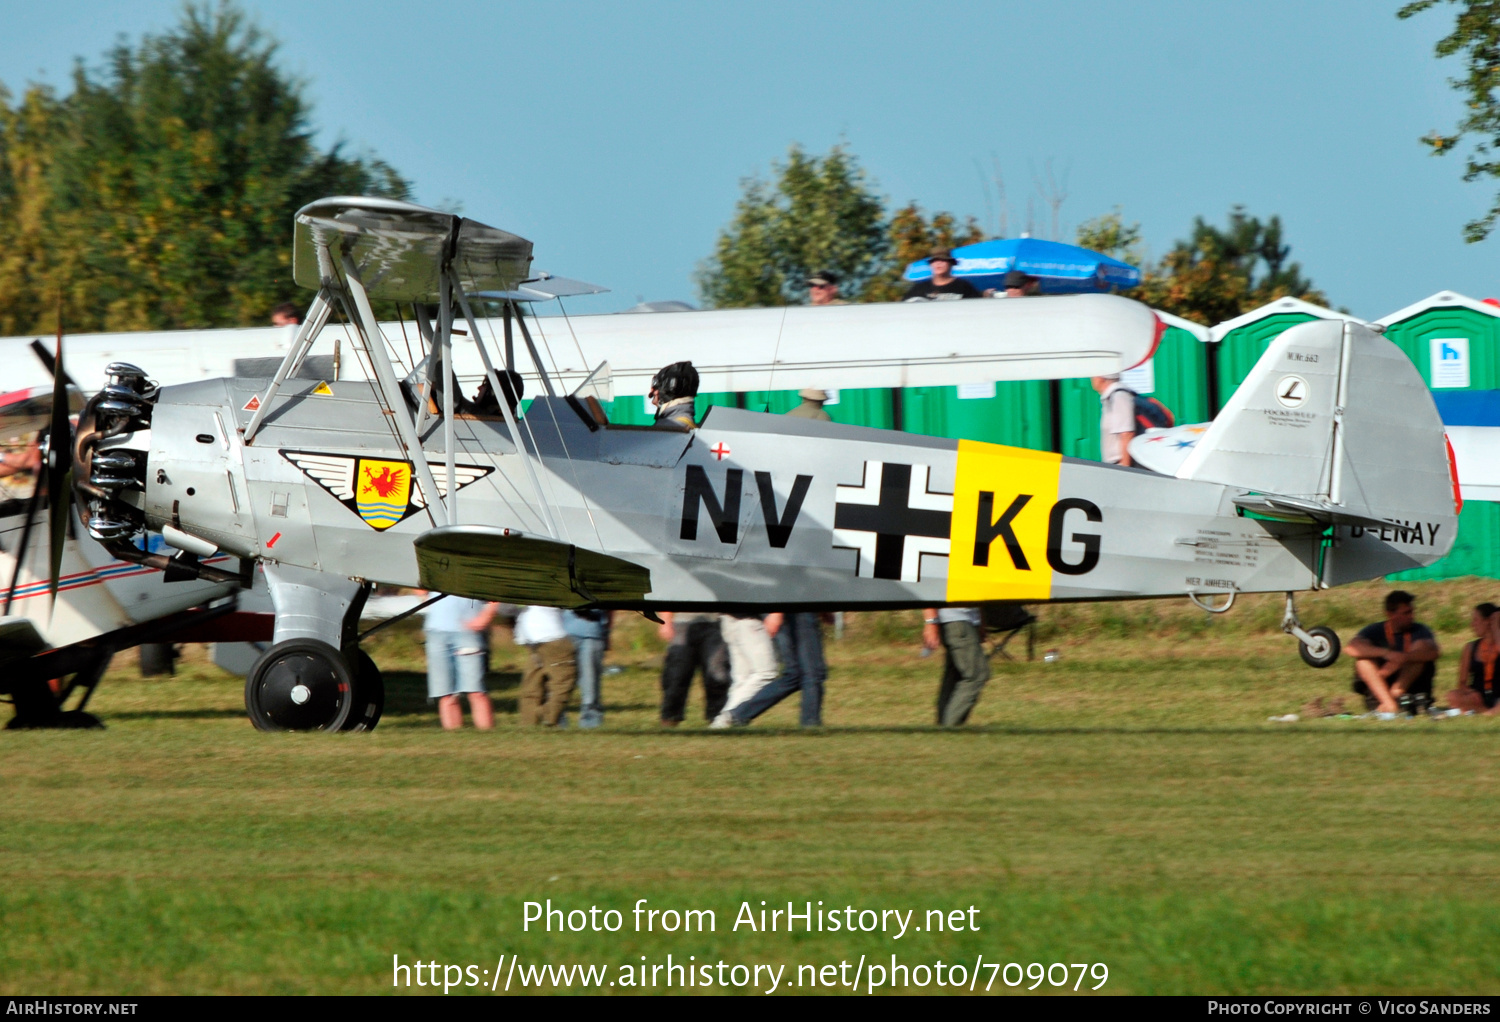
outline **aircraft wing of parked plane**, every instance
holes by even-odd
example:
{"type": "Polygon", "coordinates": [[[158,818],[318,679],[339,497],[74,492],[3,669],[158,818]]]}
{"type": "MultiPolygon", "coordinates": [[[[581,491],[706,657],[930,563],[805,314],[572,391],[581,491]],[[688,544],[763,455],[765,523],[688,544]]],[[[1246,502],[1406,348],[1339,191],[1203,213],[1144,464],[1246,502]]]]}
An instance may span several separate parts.
{"type": "MultiPolygon", "coordinates": [[[[45,388],[27,388],[0,397],[0,549],[0,692],[9,695],[16,712],[8,726],[93,726],[98,722],[84,709],[112,654],[143,642],[171,641],[191,626],[198,640],[259,637],[246,632],[243,618],[228,631],[242,579],[227,572],[235,560],[227,555],[210,558],[204,565],[218,579],[162,572],[144,561],[154,558],[167,565],[160,536],[141,537],[141,549],[124,559],[112,555],[81,528],[69,500],[53,501],[52,493],[70,493],[66,481],[73,431],[69,413],[83,407],[83,396],[59,379],[45,388]],[[60,436],[61,464],[53,459],[52,436],[60,436]]],[[[97,467],[102,478],[110,471],[102,461],[97,467]]]]}

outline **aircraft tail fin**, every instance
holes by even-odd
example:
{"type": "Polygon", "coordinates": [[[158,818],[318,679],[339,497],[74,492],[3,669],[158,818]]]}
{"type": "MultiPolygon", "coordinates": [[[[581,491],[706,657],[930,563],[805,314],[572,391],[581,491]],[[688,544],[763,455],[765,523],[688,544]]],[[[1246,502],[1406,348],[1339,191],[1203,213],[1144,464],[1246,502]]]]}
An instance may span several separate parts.
{"type": "MultiPolygon", "coordinates": [[[[1274,340],[1175,474],[1180,478],[1216,482],[1253,491],[1255,498],[1236,500],[1245,510],[1341,526],[1340,547],[1374,533],[1397,554],[1389,571],[1429,564],[1446,554],[1454,539],[1458,501],[1456,480],[1441,419],[1425,383],[1410,359],[1396,345],[1361,323],[1317,320],[1290,328],[1274,340]]],[[[1325,566],[1324,581],[1338,585],[1346,569],[1365,572],[1352,578],[1381,573],[1353,563],[1361,558],[1339,554],[1333,574],[1325,566]]]]}

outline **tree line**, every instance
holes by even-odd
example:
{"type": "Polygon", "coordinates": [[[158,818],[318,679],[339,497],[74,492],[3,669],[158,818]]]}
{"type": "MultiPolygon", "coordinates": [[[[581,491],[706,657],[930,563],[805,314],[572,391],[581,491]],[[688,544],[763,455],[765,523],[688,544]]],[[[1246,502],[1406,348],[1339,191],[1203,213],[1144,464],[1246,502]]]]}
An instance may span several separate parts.
{"type": "MultiPolygon", "coordinates": [[[[379,157],[314,145],[304,88],[275,65],[277,46],[225,0],[216,6],[191,4],[171,31],[115,46],[95,68],[77,62],[68,94],[34,83],[16,95],[0,82],[0,335],[52,331],[60,314],[68,331],[198,328],[262,323],[273,306],[297,295],[291,280],[290,219],[300,205],[331,193],[408,197],[410,184],[379,157]]],[[[935,247],[957,247],[986,237],[975,217],[925,211],[915,200],[892,209],[845,145],[818,157],[795,145],[767,179],[748,180],[731,218],[696,276],[702,300],[714,308],[780,305],[805,301],[805,277],[823,269],[840,274],[846,299],[893,301],[904,291],[903,268],[935,247]]],[[[1158,308],[1206,324],[1221,322],[1284,295],[1326,304],[1326,298],[1292,261],[1279,216],[1262,220],[1235,206],[1221,226],[1200,217],[1160,260],[1145,259],[1139,224],[1127,224],[1118,209],[1089,220],[1076,231],[1077,243],[1142,266],[1144,281],[1131,295],[1158,308]]],[[[1500,178],[1500,0],[1411,0],[1397,14],[1406,19],[1443,4],[1457,9],[1452,32],[1435,47],[1438,58],[1462,57],[1467,75],[1451,83],[1466,99],[1466,114],[1451,133],[1431,132],[1423,141],[1439,156],[1472,141],[1464,179],[1500,178]]],[[[1471,242],[1487,237],[1500,217],[1500,200],[1464,230],[1471,242]]]]}
{"type": "MultiPolygon", "coordinates": [[[[722,308],[798,304],[806,301],[805,279],[814,272],[829,271],[840,276],[842,296],[853,301],[898,301],[908,284],[901,277],[907,265],[937,247],[957,247],[987,238],[975,218],[925,210],[914,200],[892,211],[847,146],[841,144],[819,157],[794,144],[784,162],[773,164],[770,179],[747,179],[730,223],[719,233],[713,254],[701,266],[696,279],[705,305],[722,308]]],[[[1327,300],[1292,260],[1279,216],[1262,221],[1236,205],[1221,228],[1197,217],[1189,234],[1155,262],[1145,259],[1139,224],[1126,224],[1119,209],[1094,218],[1077,228],[1076,243],[1141,267],[1144,281],[1129,294],[1153,307],[1211,326],[1286,295],[1325,305],[1327,300]]]]}
{"type": "Polygon", "coordinates": [[[0,335],[53,331],[60,311],[65,329],[78,332],[217,327],[264,323],[275,304],[298,297],[291,279],[291,220],[295,209],[329,194],[373,194],[405,198],[410,186],[393,168],[373,156],[350,156],[339,143],[325,150],[314,145],[304,89],[275,66],[276,47],[232,5],[188,6],[172,31],[117,45],[97,68],[75,65],[69,95],[33,83],[17,98],[0,83],[0,335]]]}

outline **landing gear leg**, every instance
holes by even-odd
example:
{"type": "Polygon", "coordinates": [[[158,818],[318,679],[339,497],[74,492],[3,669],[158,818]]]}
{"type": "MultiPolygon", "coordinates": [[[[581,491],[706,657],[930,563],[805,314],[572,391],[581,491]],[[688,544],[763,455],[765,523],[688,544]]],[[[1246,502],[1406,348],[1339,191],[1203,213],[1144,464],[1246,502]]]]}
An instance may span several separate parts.
{"type": "Polygon", "coordinates": [[[245,699],[250,719],[259,730],[369,731],[376,727],[384,707],[384,682],[372,659],[357,646],[357,625],[370,587],[357,580],[281,565],[268,565],[265,572],[276,615],[275,644],[259,658],[246,680],[245,699]]]}
{"type": "Polygon", "coordinates": [[[1294,600],[1294,593],[1288,592],[1286,596],[1286,606],[1282,624],[1282,630],[1298,639],[1300,656],[1309,667],[1325,668],[1333,665],[1340,656],[1341,645],[1337,632],[1325,626],[1304,629],[1297,615],[1294,600]]]}

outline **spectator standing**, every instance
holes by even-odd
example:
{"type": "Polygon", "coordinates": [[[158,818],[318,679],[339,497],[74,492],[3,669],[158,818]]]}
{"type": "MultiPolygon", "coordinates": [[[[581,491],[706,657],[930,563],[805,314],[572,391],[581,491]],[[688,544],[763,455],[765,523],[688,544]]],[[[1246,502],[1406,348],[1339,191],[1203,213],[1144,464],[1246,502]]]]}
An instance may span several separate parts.
{"type": "Polygon", "coordinates": [[[1129,467],[1131,463],[1128,446],[1134,436],[1137,425],[1135,413],[1135,393],[1123,384],[1118,375],[1091,377],[1091,385],[1099,393],[1102,408],[1100,431],[1101,456],[1105,463],[1129,467]]]}
{"type": "Polygon", "coordinates": [[[271,323],[275,326],[284,326],[301,325],[301,314],[297,304],[290,302],[284,302],[274,308],[271,314],[271,323]]]}
{"type": "Polygon", "coordinates": [[[577,676],[574,646],[565,628],[561,610],[552,607],[524,606],[515,622],[515,641],[529,651],[530,664],[522,679],[519,700],[519,720],[522,725],[556,726],[566,709],[577,676]]]}
{"type": "Polygon", "coordinates": [[[1413,594],[1398,590],[1390,593],[1385,600],[1386,620],[1366,626],[1345,648],[1346,653],[1356,658],[1354,691],[1369,696],[1375,703],[1375,710],[1380,719],[1394,719],[1400,712],[1402,703],[1410,703],[1409,697],[1417,693],[1431,694],[1436,662],[1440,653],[1435,637],[1429,628],[1415,621],[1413,594]]]}
{"type": "Polygon", "coordinates": [[[933,651],[941,644],[946,652],[944,671],[937,699],[937,721],[940,726],[955,727],[965,723],[989,678],[989,662],[982,645],[982,617],[979,607],[948,607],[937,610],[929,609],[924,614],[923,645],[933,651]]]}
{"type": "Polygon", "coordinates": [[[712,722],[725,707],[730,684],[727,648],[723,639],[718,615],[705,613],[668,613],[661,614],[663,621],[657,632],[667,645],[661,680],[662,690],[661,725],[674,728],[684,720],[686,702],[694,674],[701,669],[705,699],[705,719],[712,722]]]}
{"type": "Polygon", "coordinates": [[[782,623],[782,615],[726,614],[721,616],[721,632],[728,650],[731,682],[725,705],[709,725],[714,728],[728,728],[732,722],[731,714],[737,708],[760,693],[778,677],[777,653],[771,641],[782,623]]]}
{"type": "Polygon", "coordinates": [[[928,258],[932,274],[930,279],[914,283],[903,296],[903,301],[923,301],[952,300],[984,297],[979,290],[967,281],[953,277],[952,272],[957,263],[950,250],[945,248],[934,248],[928,258]]]}
{"type": "Polygon", "coordinates": [[[823,421],[833,421],[831,415],[825,410],[824,405],[829,399],[827,391],[817,388],[805,388],[799,391],[801,404],[787,412],[788,416],[823,421]]]}
{"type": "Polygon", "coordinates": [[[1040,279],[1015,269],[1007,272],[1003,282],[1006,297],[1022,297],[1040,294],[1040,279]]]}
{"type": "MultiPolygon", "coordinates": [[[[744,726],[794,692],[801,692],[800,724],[804,727],[822,726],[821,708],[827,672],[822,640],[823,615],[807,612],[768,615],[766,622],[767,630],[774,638],[775,650],[781,662],[780,674],[753,696],[742,702],[731,701],[727,722],[731,726],[744,726]]],[[[825,390],[810,388],[799,392],[803,404],[787,412],[790,416],[831,422],[831,417],[822,407],[828,396],[825,390]]]]}
{"type": "Polygon", "coordinates": [[[452,596],[444,597],[423,610],[429,698],[437,703],[440,723],[444,729],[453,730],[462,727],[462,709],[458,696],[466,694],[474,727],[484,731],[493,727],[493,711],[484,683],[488,665],[488,632],[498,607],[493,603],[452,596]]]}
{"type": "Polygon", "coordinates": [[[809,289],[809,305],[816,306],[845,305],[848,303],[839,297],[839,281],[836,275],[826,270],[809,277],[806,283],[809,289]]]}
{"type": "Polygon", "coordinates": [[[608,644],[613,612],[600,610],[567,610],[563,615],[564,626],[573,644],[576,664],[576,677],[580,700],[578,726],[583,729],[593,729],[601,726],[604,721],[602,694],[603,657],[608,644]]]}
{"type": "Polygon", "coordinates": [[[783,619],[774,633],[775,645],[782,664],[781,674],[752,698],[732,709],[729,722],[733,726],[744,726],[793,693],[800,691],[801,699],[799,723],[803,727],[817,727],[822,725],[821,709],[827,672],[823,651],[822,631],[823,615],[807,612],[782,614],[783,619]]]}

